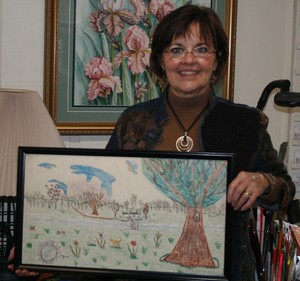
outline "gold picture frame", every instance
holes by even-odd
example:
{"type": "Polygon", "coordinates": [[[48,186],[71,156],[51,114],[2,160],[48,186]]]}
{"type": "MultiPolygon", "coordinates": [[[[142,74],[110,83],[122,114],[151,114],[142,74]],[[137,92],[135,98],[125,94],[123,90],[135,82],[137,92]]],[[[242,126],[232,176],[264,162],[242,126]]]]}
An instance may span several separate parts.
{"type": "MultiPolygon", "coordinates": [[[[67,0],[63,1],[57,0],[45,0],[45,47],[44,70],[44,102],[61,135],[107,135],[111,134],[118,118],[126,106],[78,106],[74,106],[72,99],[70,95],[74,93],[73,85],[75,62],[69,62],[76,59],[75,40],[74,30],[77,23],[74,14],[76,0],[67,0]],[[66,57],[69,57],[68,62],[66,57]]],[[[237,0],[213,0],[209,1],[205,0],[192,1],[200,3],[208,3],[216,10],[224,24],[229,40],[230,56],[225,75],[219,86],[220,95],[227,99],[233,100],[234,92],[235,47],[236,41],[237,0]]],[[[93,0],[87,1],[77,0],[82,5],[89,5],[98,2],[93,0]]]]}

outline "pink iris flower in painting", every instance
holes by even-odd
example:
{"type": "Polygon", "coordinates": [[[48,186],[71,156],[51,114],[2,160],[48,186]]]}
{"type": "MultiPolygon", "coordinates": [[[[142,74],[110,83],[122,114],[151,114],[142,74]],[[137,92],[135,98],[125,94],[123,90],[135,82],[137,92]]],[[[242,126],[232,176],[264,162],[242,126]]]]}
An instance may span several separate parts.
{"type": "Polygon", "coordinates": [[[99,3],[100,8],[101,8],[108,12],[111,11],[115,11],[120,10],[123,6],[123,0],[100,0],[99,3]]]}
{"type": "Polygon", "coordinates": [[[102,24],[104,25],[106,29],[109,36],[111,37],[120,34],[122,30],[124,27],[124,25],[120,17],[116,12],[116,11],[120,10],[123,4],[123,0],[117,0],[113,1],[109,0],[100,0],[99,3],[100,10],[98,10],[94,12],[89,16],[90,24],[94,31],[103,32],[103,29],[101,25],[102,24]]]}
{"type": "Polygon", "coordinates": [[[123,9],[124,5],[123,0],[99,0],[99,10],[91,13],[89,17],[90,25],[92,29],[98,32],[104,32],[102,25],[104,26],[109,36],[111,37],[119,35],[122,31],[124,27],[123,21],[130,25],[137,24],[143,17],[147,10],[143,1],[139,0],[130,0],[130,3],[135,9],[134,13],[127,9],[123,9]]]}
{"type": "Polygon", "coordinates": [[[102,20],[105,18],[105,14],[100,12],[101,11],[94,11],[96,12],[92,12],[89,17],[90,25],[93,30],[99,32],[103,32],[103,30],[101,24],[102,20]]]}
{"type": "Polygon", "coordinates": [[[116,12],[121,9],[123,5],[123,1],[121,0],[112,1],[110,0],[101,0],[101,5],[103,9],[107,12],[107,16],[105,18],[103,22],[106,28],[109,35],[110,36],[119,35],[124,27],[124,25],[121,18],[120,17],[116,12]]]}
{"type": "Polygon", "coordinates": [[[124,42],[127,49],[128,50],[118,53],[115,59],[115,64],[117,68],[119,67],[122,62],[123,57],[128,58],[128,69],[134,74],[143,73],[149,64],[149,60],[151,48],[150,50],[149,46],[150,40],[146,33],[139,26],[136,25],[129,27],[126,31],[124,38],[124,42]]]}
{"type": "Polygon", "coordinates": [[[103,57],[95,57],[84,67],[85,71],[85,75],[91,80],[89,86],[87,94],[88,94],[88,100],[94,100],[99,97],[107,98],[111,93],[114,88],[117,93],[122,92],[120,78],[112,75],[113,73],[113,65],[108,60],[103,57]]]}
{"type": "Polygon", "coordinates": [[[133,6],[135,10],[135,14],[138,18],[142,19],[143,18],[146,13],[147,15],[147,9],[143,0],[130,0],[129,3],[133,6]]]}
{"type": "Polygon", "coordinates": [[[176,8],[176,6],[168,0],[151,0],[150,5],[150,10],[153,15],[160,21],[163,20],[161,19],[176,8]]]}

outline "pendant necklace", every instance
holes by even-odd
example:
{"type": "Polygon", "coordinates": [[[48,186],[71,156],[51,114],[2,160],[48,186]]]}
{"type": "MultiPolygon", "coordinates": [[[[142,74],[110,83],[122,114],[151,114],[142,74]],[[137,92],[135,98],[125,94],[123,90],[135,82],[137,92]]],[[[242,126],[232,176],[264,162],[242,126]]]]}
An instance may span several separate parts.
{"type": "Polygon", "coordinates": [[[180,125],[184,132],[184,135],[179,137],[176,142],[176,147],[178,151],[183,152],[190,152],[193,147],[193,142],[192,138],[188,136],[188,133],[193,127],[203,114],[207,108],[208,107],[208,103],[204,108],[196,117],[190,126],[186,130],[172,106],[167,95],[167,101],[168,105],[177,121],[179,125],[180,125]]]}

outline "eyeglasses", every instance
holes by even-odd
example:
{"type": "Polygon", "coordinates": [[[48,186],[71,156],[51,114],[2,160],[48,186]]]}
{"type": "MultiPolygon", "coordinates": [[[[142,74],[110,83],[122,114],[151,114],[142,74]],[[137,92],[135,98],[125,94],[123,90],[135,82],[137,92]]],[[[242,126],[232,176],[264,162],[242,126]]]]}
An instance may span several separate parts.
{"type": "Polygon", "coordinates": [[[208,47],[200,46],[198,47],[197,47],[191,51],[188,51],[183,48],[179,47],[173,47],[168,50],[164,50],[164,52],[169,54],[171,58],[176,59],[182,59],[187,53],[191,53],[197,58],[205,58],[209,57],[212,53],[216,53],[214,49],[209,49],[208,47]]]}

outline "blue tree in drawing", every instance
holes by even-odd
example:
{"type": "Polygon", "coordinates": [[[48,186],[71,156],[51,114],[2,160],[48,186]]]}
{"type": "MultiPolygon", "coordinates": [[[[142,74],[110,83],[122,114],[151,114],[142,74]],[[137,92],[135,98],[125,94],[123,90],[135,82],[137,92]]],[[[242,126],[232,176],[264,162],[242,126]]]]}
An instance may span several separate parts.
{"type": "Polygon", "coordinates": [[[227,162],[220,160],[179,159],[149,158],[143,160],[142,167],[144,175],[155,185],[155,187],[171,199],[183,205],[187,210],[187,214],[180,238],[171,253],[164,257],[164,261],[180,264],[180,265],[190,267],[197,266],[216,267],[208,244],[203,225],[203,209],[209,207],[226,194],[227,176],[227,162]]]}

